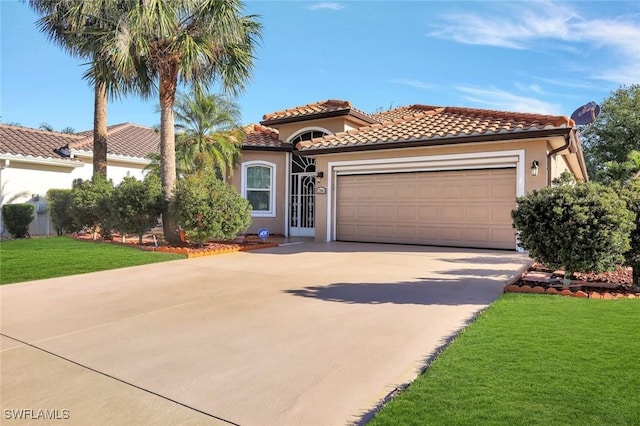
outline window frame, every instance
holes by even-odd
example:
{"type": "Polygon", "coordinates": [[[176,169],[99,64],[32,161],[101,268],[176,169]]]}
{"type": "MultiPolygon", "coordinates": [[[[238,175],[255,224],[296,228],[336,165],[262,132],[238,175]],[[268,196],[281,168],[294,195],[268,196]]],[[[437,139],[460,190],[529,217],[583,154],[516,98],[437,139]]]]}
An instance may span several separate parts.
{"type": "Polygon", "coordinates": [[[247,187],[248,169],[252,167],[267,167],[270,171],[270,178],[271,184],[269,202],[270,200],[270,209],[268,210],[261,211],[252,210],[251,217],[276,217],[276,186],[277,167],[275,163],[258,160],[243,162],[242,165],[242,170],[241,193],[244,198],[248,200],[247,193],[253,189],[247,187]]]}

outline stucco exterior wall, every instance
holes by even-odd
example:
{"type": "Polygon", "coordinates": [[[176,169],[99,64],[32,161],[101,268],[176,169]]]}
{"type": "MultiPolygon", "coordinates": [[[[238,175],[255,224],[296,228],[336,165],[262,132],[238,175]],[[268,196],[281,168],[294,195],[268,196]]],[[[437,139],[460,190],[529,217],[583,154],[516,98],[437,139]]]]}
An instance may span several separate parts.
{"type": "MultiPolygon", "coordinates": [[[[31,235],[50,235],[55,234],[55,229],[46,210],[47,205],[46,194],[49,189],[71,189],[74,179],[90,179],[93,173],[92,158],[80,158],[75,161],[83,163],[78,167],[74,168],[43,164],[36,164],[11,160],[8,166],[0,171],[0,182],[2,194],[0,206],[6,203],[32,203],[37,210],[29,231],[31,235]]],[[[107,169],[108,178],[113,180],[115,186],[126,176],[133,176],[141,180],[144,176],[144,164],[134,164],[117,161],[109,161],[107,169]]],[[[5,231],[0,216],[0,232],[5,231]]]]}
{"type": "Polygon", "coordinates": [[[571,172],[569,165],[564,156],[558,155],[553,155],[550,160],[550,176],[551,180],[558,178],[562,173],[566,171],[571,172]]]}
{"type": "Polygon", "coordinates": [[[284,152],[264,151],[249,151],[243,151],[240,165],[235,169],[233,175],[226,181],[232,185],[242,194],[242,181],[244,177],[242,174],[242,164],[254,161],[264,161],[275,165],[275,211],[273,217],[252,217],[252,223],[246,232],[249,234],[256,234],[260,228],[266,227],[271,234],[280,234],[284,235],[286,231],[286,220],[287,214],[285,206],[286,198],[288,191],[288,153],[284,152]]]}
{"type": "Polygon", "coordinates": [[[283,141],[289,141],[291,137],[306,130],[317,129],[324,129],[332,133],[337,133],[364,126],[362,123],[358,123],[343,116],[341,117],[334,117],[322,119],[310,120],[303,122],[286,123],[273,127],[278,129],[280,139],[283,141]]]}

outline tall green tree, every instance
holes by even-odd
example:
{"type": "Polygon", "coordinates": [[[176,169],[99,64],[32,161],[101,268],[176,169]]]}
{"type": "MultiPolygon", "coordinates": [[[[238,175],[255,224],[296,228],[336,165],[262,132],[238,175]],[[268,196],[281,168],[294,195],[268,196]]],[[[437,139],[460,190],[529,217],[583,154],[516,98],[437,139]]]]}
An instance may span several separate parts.
{"type": "Polygon", "coordinates": [[[37,22],[38,28],[63,49],[73,56],[89,61],[89,67],[83,77],[92,83],[94,88],[93,164],[93,174],[106,176],[107,170],[107,108],[108,96],[117,97],[135,87],[138,93],[148,95],[150,91],[150,82],[143,73],[144,68],[131,61],[114,63],[109,52],[103,49],[105,41],[115,36],[117,27],[121,19],[136,3],[125,0],[94,0],[90,1],[74,0],[29,0],[29,5],[40,17],[37,22]]]}
{"type": "Polygon", "coordinates": [[[221,177],[232,171],[239,161],[244,133],[240,125],[241,114],[238,105],[227,97],[222,95],[201,93],[192,93],[188,95],[179,95],[174,107],[176,123],[176,157],[179,158],[178,167],[182,167],[187,174],[209,167],[213,168],[221,177]]]}
{"type": "Polygon", "coordinates": [[[635,84],[627,87],[623,85],[608,98],[604,100],[601,106],[601,113],[597,119],[583,130],[581,135],[590,176],[596,176],[598,171],[606,168],[606,163],[613,161],[623,163],[627,161],[627,157],[632,150],[640,150],[640,84],[635,84]]]}
{"type": "Polygon", "coordinates": [[[135,3],[130,12],[121,20],[113,36],[105,40],[102,50],[109,53],[115,64],[137,63],[145,65],[145,75],[153,76],[158,88],[160,111],[160,128],[161,176],[165,199],[163,214],[163,227],[165,238],[173,242],[179,241],[176,223],[169,210],[176,182],[175,121],[173,109],[179,84],[189,85],[195,93],[203,91],[217,79],[224,90],[234,95],[243,90],[252,72],[255,49],[261,36],[261,25],[255,15],[243,15],[243,3],[238,0],[143,0],[135,3]]]}

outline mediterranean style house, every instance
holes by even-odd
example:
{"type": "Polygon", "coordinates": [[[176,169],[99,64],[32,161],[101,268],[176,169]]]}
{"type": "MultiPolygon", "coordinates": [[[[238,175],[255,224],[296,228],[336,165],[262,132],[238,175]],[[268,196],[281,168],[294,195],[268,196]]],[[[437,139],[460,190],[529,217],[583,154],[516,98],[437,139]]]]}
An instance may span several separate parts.
{"type": "MultiPolygon", "coordinates": [[[[412,105],[373,114],[364,113],[343,100],[327,100],[264,115],[260,124],[247,125],[241,162],[227,180],[253,205],[252,224],[247,232],[255,234],[264,227],[272,234],[312,237],[317,241],[352,241],[508,249],[517,250],[516,235],[510,215],[517,197],[548,185],[563,172],[568,171],[579,181],[588,180],[584,159],[574,122],[567,117],[465,108],[412,105]]],[[[0,124],[0,177],[3,199],[34,202],[42,219],[35,235],[53,233],[44,208],[38,206],[49,188],[70,188],[73,179],[91,177],[91,134],[68,135],[0,124]]],[[[118,183],[126,174],[142,178],[147,154],[158,151],[159,135],[152,129],[126,123],[109,127],[108,177],[118,183]]]]}
{"type": "Polygon", "coordinates": [[[355,108],[348,101],[328,100],[263,115],[262,122],[249,128],[241,164],[229,180],[253,205],[253,223],[248,232],[254,233],[264,226],[272,233],[314,237],[316,241],[352,241],[507,249],[516,250],[517,244],[510,213],[516,204],[516,197],[548,185],[564,171],[569,171],[579,182],[588,179],[581,145],[573,121],[567,117],[452,107],[412,105],[374,114],[368,114],[355,108]]]}

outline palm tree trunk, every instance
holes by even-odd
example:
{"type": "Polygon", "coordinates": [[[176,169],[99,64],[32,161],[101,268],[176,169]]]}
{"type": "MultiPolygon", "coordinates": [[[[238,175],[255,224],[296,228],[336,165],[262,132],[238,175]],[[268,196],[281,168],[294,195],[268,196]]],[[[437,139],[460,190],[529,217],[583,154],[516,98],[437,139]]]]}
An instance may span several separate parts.
{"type": "Polygon", "coordinates": [[[96,81],[95,85],[94,108],[93,151],[93,176],[100,175],[107,176],[107,101],[106,82],[96,81]]]}
{"type": "Polygon", "coordinates": [[[174,114],[173,109],[177,83],[177,63],[170,62],[160,69],[159,83],[160,113],[161,126],[160,131],[161,173],[161,180],[165,199],[162,213],[164,238],[171,243],[179,243],[180,239],[175,218],[171,216],[170,208],[176,183],[175,141],[174,126],[174,114]]]}

